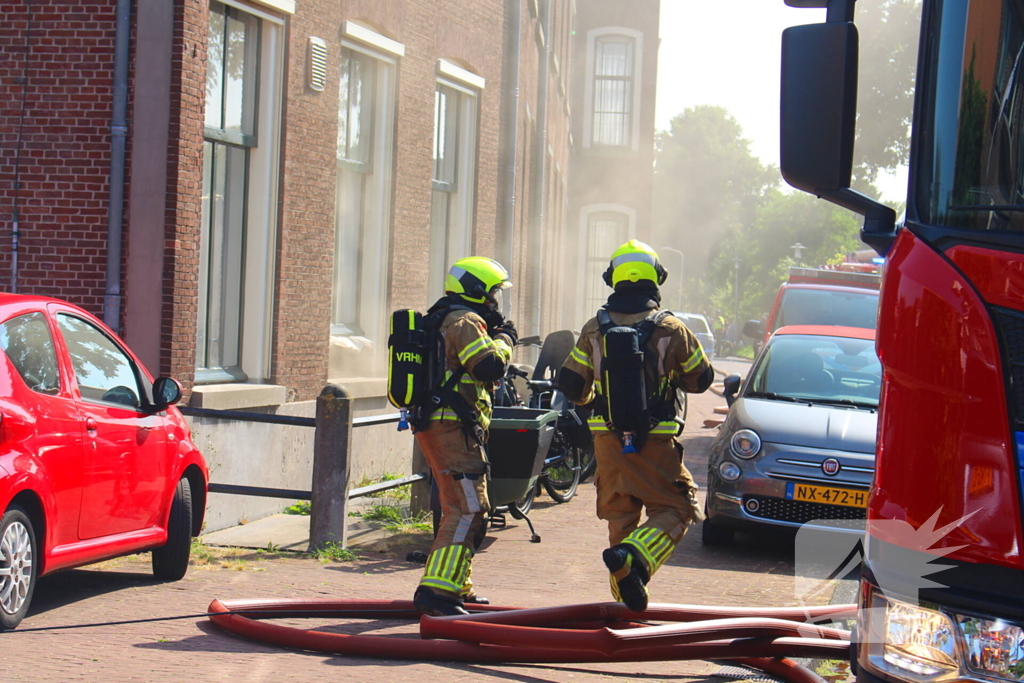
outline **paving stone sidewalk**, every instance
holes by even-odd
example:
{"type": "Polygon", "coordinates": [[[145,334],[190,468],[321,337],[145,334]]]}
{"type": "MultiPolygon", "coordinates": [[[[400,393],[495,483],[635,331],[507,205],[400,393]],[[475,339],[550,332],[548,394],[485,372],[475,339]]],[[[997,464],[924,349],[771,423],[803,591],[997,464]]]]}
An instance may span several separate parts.
{"type": "MultiPolygon", "coordinates": [[[[180,583],[158,583],[150,577],[148,555],[125,558],[93,567],[56,574],[40,582],[32,612],[18,631],[0,634],[6,681],[88,681],[117,683],[132,681],[282,681],[289,680],[388,681],[407,683],[503,680],[533,683],[612,681],[701,681],[720,667],[711,661],[577,665],[488,665],[433,663],[339,657],[279,649],[225,635],[201,617],[45,631],[31,629],[203,614],[212,599],[275,598],[332,598],[409,599],[423,567],[404,560],[409,549],[427,549],[430,540],[424,536],[412,545],[375,552],[364,551],[357,562],[325,564],[301,554],[249,552],[211,564],[194,566],[180,583]]],[[[506,529],[492,530],[473,566],[479,591],[497,604],[531,607],[608,601],[607,575],[599,556],[606,543],[605,527],[594,515],[594,487],[588,483],[569,504],[558,505],[540,496],[531,515],[543,542],[530,544],[526,524],[510,520],[506,529]]],[[[792,545],[776,538],[750,539],[732,548],[703,548],[696,526],[651,584],[654,602],[764,606],[793,604],[792,545]]],[[[714,431],[696,428],[722,399],[710,393],[693,399],[685,440],[688,465],[703,484],[707,453],[714,431]]]]}

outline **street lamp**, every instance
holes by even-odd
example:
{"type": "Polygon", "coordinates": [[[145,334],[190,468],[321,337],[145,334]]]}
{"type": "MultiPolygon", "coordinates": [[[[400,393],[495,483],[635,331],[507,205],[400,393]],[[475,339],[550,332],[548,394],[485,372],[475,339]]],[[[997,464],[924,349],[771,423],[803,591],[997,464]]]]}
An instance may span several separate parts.
{"type": "Polygon", "coordinates": [[[671,252],[678,255],[680,264],[677,283],[678,299],[677,304],[680,310],[682,309],[683,305],[684,285],[683,276],[685,265],[685,257],[682,251],[666,246],[664,246],[659,249],[663,252],[671,252]]]}
{"type": "Polygon", "coordinates": [[[736,343],[741,339],[739,320],[739,306],[740,302],[739,289],[739,274],[740,264],[742,259],[737,255],[734,259],[734,285],[735,303],[734,332],[732,342],[736,343]]]}
{"type": "Polygon", "coordinates": [[[798,265],[801,264],[801,260],[802,252],[805,248],[801,243],[798,242],[790,247],[790,248],[794,250],[795,259],[798,265]]]}

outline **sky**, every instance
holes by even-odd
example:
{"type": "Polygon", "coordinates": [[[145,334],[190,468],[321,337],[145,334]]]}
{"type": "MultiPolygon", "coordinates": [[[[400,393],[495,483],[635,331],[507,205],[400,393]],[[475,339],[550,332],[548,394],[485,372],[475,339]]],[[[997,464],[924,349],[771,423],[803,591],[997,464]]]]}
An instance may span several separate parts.
{"type": "MultiPolygon", "coordinates": [[[[723,106],[736,118],[750,142],[752,152],[767,164],[779,165],[779,100],[781,33],[788,26],[824,21],[824,10],[790,8],[781,0],[662,0],[656,112],[656,128],[666,130],[672,117],[695,105],[710,104],[723,106]]],[[[879,177],[878,185],[885,199],[898,200],[906,195],[906,173],[879,177]]]]}

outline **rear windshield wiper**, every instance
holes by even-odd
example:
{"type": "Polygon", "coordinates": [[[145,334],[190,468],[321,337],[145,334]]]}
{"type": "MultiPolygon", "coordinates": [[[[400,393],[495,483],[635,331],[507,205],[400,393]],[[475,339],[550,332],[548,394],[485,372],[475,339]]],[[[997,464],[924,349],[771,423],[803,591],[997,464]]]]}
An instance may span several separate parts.
{"type": "Polygon", "coordinates": [[[772,400],[777,400],[793,402],[806,402],[806,399],[800,399],[790,396],[778,394],[774,392],[749,392],[744,396],[751,398],[766,398],[772,400]]]}
{"type": "Polygon", "coordinates": [[[859,402],[848,399],[836,399],[814,398],[804,398],[800,400],[812,403],[832,405],[849,406],[860,408],[867,408],[875,411],[878,407],[877,404],[863,402],[859,402]]]}

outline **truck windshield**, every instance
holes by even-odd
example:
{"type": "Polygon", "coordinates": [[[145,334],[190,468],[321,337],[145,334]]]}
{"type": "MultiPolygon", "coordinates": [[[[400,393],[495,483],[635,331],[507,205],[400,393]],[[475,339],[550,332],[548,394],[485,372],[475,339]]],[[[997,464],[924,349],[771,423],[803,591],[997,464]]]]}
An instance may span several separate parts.
{"type": "Polygon", "coordinates": [[[1009,231],[1024,231],[1024,0],[942,0],[931,5],[930,26],[926,27],[927,61],[934,69],[922,77],[923,106],[920,133],[920,163],[916,190],[918,214],[925,223],[962,229],[1009,231]]]}
{"type": "Polygon", "coordinates": [[[862,292],[821,289],[803,289],[792,287],[784,291],[779,311],[772,327],[772,331],[788,325],[838,325],[874,329],[876,325],[878,302],[878,292],[872,291],[862,292]]]}

